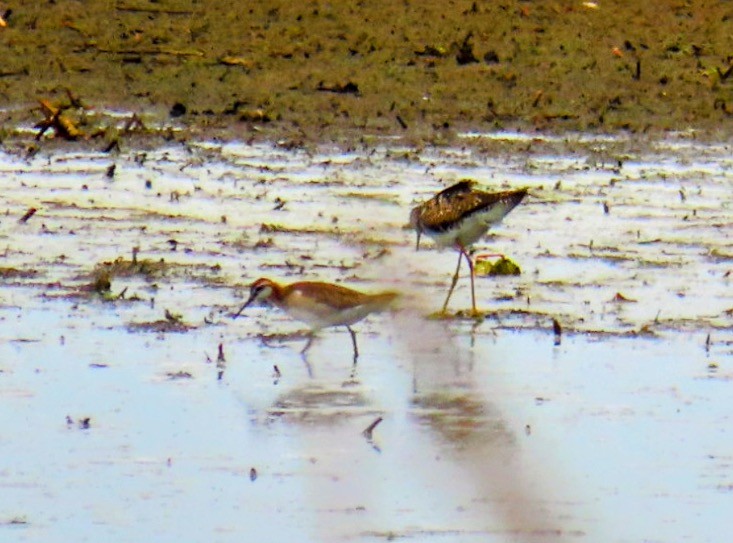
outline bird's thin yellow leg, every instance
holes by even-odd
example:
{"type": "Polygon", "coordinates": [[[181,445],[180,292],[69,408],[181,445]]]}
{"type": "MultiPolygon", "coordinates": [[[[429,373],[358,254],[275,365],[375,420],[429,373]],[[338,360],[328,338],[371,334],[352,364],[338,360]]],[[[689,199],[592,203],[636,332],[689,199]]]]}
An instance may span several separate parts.
{"type": "Polygon", "coordinates": [[[462,247],[458,247],[461,252],[459,252],[457,265],[455,273],[452,279],[451,285],[449,289],[448,294],[443,305],[442,314],[446,312],[449,301],[453,291],[457,283],[459,275],[461,261],[463,253],[462,247]]]}
{"type": "Polygon", "coordinates": [[[461,255],[465,257],[467,261],[470,271],[471,291],[472,309],[472,313],[475,317],[478,313],[476,306],[475,291],[475,275],[473,262],[470,256],[463,246],[459,246],[461,252],[459,256],[461,255]]]}

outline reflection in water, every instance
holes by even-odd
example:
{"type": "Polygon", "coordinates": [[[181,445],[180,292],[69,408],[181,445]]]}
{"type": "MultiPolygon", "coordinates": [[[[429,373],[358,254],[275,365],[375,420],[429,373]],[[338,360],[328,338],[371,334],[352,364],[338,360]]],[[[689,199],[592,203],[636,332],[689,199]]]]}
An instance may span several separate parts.
{"type": "Polygon", "coordinates": [[[469,450],[474,447],[490,444],[499,447],[508,447],[514,444],[515,438],[502,419],[500,412],[469,390],[447,389],[440,391],[435,391],[425,395],[416,395],[413,399],[412,417],[421,424],[429,428],[439,436],[442,443],[458,450],[469,450]]]}
{"type": "Polygon", "coordinates": [[[325,425],[340,423],[351,417],[372,414],[379,415],[378,411],[370,407],[368,399],[356,385],[347,383],[338,388],[330,388],[314,379],[279,396],[267,413],[268,421],[283,420],[289,423],[301,424],[303,423],[325,425]]]}
{"type": "MultiPolygon", "coordinates": [[[[406,310],[397,317],[396,322],[408,356],[412,358],[416,388],[411,404],[411,417],[430,430],[444,454],[453,460],[471,481],[478,495],[474,500],[476,507],[471,509],[473,522],[485,527],[494,524],[493,520],[520,541],[536,541],[538,533],[555,541],[564,541],[566,534],[548,506],[552,497],[542,494],[536,481],[527,481],[515,435],[504,421],[500,409],[487,400],[485,383],[480,394],[475,388],[472,352],[463,350],[444,321],[426,321],[418,314],[406,310]]],[[[475,323],[471,329],[472,340],[479,327],[475,323]]]]}

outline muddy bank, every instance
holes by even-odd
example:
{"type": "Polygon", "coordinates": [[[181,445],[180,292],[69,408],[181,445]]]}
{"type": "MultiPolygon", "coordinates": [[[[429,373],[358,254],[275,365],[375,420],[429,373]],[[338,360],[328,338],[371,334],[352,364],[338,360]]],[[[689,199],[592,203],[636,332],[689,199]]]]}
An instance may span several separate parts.
{"type": "Polygon", "coordinates": [[[469,1],[404,3],[276,2],[245,4],[235,11],[228,2],[92,0],[86,2],[8,3],[0,39],[6,52],[0,74],[1,123],[6,137],[18,126],[44,118],[35,108],[38,98],[73,107],[68,112],[88,133],[114,122],[91,115],[91,111],[125,110],[142,114],[152,121],[187,126],[194,134],[307,142],[330,140],[356,140],[366,134],[398,134],[417,142],[450,143],[456,130],[492,131],[497,129],[629,131],[639,132],[694,128],[728,136],[733,120],[733,86],[730,29],[733,6],[724,2],[556,2],[550,3],[469,1]]]}

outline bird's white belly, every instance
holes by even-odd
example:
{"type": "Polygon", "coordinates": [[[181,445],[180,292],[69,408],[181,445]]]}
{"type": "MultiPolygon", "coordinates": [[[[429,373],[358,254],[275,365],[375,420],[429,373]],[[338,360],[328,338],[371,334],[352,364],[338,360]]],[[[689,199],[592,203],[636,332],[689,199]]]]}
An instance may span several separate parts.
{"type": "Polygon", "coordinates": [[[311,303],[306,306],[294,305],[286,309],[287,313],[292,317],[300,321],[305,323],[314,330],[318,330],[323,328],[342,325],[350,325],[355,323],[367,316],[373,309],[366,304],[344,309],[338,310],[324,304],[315,303],[311,303]]]}
{"type": "Polygon", "coordinates": [[[437,245],[444,247],[450,246],[454,246],[458,243],[465,247],[472,245],[484,235],[490,226],[499,222],[504,217],[502,206],[496,206],[486,211],[474,214],[464,219],[457,225],[453,228],[443,233],[431,234],[437,245]]]}

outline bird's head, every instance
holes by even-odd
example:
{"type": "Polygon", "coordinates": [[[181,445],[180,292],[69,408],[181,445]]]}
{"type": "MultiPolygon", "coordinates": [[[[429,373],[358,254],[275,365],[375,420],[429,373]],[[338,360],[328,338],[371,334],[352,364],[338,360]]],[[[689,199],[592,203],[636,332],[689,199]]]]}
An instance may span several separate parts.
{"type": "Polygon", "coordinates": [[[255,302],[266,300],[271,296],[276,289],[276,284],[268,278],[260,278],[250,285],[250,294],[247,300],[233,317],[235,319],[250,305],[255,302]]]}
{"type": "Polygon", "coordinates": [[[416,246],[416,250],[419,250],[420,244],[420,239],[422,231],[422,226],[420,218],[421,210],[419,206],[412,209],[410,215],[410,223],[411,227],[415,229],[417,235],[416,246]]]}

